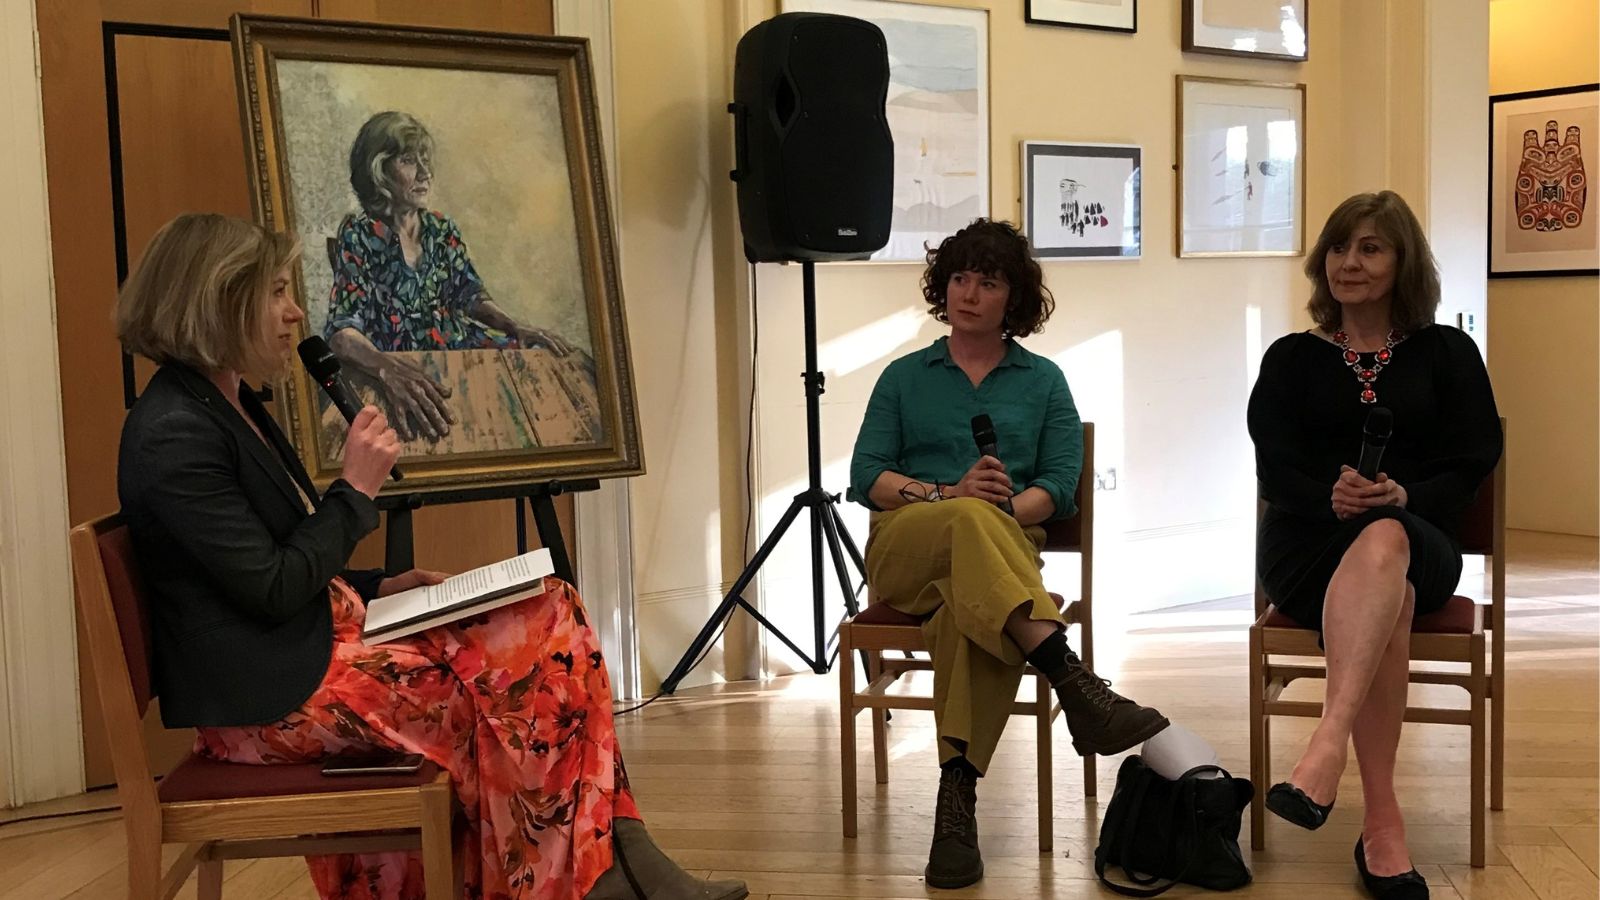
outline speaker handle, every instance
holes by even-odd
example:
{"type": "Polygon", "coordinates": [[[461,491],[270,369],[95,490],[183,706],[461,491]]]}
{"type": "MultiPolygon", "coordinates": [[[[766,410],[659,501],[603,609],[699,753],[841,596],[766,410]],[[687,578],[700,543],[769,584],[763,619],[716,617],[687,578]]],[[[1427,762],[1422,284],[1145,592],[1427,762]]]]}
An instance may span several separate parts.
{"type": "Polygon", "coordinates": [[[727,111],[734,116],[735,164],[735,168],[730,171],[730,179],[736,183],[742,181],[746,173],[748,160],[746,127],[747,111],[745,105],[737,102],[730,102],[727,106],[727,111]]]}

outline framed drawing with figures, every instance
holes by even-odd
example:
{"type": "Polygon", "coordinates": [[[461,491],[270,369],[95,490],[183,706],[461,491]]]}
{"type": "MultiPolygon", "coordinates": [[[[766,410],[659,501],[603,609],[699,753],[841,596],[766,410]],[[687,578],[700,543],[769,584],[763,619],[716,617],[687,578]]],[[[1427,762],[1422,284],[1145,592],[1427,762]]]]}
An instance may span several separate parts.
{"type": "MultiPolygon", "coordinates": [[[[643,471],[627,336],[603,171],[588,47],[581,39],[502,35],[235,15],[232,35],[256,216],[265,227],[298,234],[304,249],[296,275],[297,295],[307,314],[303,330],[326,338],[356,391],[383,410],[402,438],[406,493],[632,475],[643,471]]],[[[297,370],[283,382],[276,412],[312,476],[323,485],[338,476],[345,425],[307,375],[297,370]]]]}

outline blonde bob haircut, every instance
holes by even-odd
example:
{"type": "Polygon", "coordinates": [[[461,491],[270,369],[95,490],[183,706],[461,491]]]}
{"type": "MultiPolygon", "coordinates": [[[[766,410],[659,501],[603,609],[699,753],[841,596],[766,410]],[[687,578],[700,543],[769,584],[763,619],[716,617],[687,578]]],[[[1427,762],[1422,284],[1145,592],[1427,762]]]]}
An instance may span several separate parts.
{"type": "Polygon", "coordinates": [[[1402,197],[1392,191],[1385,190],[1377,193],[1361,193],[1348,198],[1331,213],[1315,246],[1307,256],[1303,270],[1314,286],[1307,310],[1317,325],[1330,332],[1341,326],[1342,308],[1332,294],[1327,275],[1327,258],[1331,248],[1351,241],[1363,221],[1370,220],[1377,234],[1396,249],[1397,269],[1391,293],[1391,323],[1394,328],[1407,333],[1416,331],[1432,323],[1441,298],[1440,278],[1436,262],[1421,225],[1402,197]]]}
{"type": "Polygon", "coordinates": [[[155,235],[119,293],[114,316],[117,337],[125,349],[160,364],[180,363],[205,372],[233,369],[249,371],[261,353],[263,318],[276,274],[298,258],[301,246],[293,236],[271,232],[249,221],[218,214],[185,214],[164,225],[155,235]]]}

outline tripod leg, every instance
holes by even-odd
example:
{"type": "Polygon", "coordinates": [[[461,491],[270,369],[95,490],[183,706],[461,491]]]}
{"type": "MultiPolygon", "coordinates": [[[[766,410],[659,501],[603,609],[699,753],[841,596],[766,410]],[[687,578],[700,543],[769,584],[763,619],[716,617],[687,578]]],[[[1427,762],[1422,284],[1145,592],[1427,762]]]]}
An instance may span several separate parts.
{"type": "Polygon", "coordinates": [[[848,529],[844,524],[836,509],[830,506],[833,510],[839,538],[855,565],[864,584],[866,580],[866,569],[863,556],[857,547],[848,529]]]}
{"type": "MultiPolygon", "coordinates": [[[[674,693],[678,685],[698,661],[700,655],[711,641],[722,620],[731,613],[734,607],[742,603],[742,594],[768,556],[805,505],[798,496],[762,544],[712,615],[707,621],[661,686],[661,692],[668,694],[674,693]]],[[[771,624],[756,616],[770,630],[771,624]]]]}
{"type": "MultiPolygon", "coordinates": [[[[840,546],[840,533],[843,524],[837,519],[837,511],[830,502],[820,510],[834,566],[843,594],[847,615],[853,617],[859,613],[855,589],[850,578],[840,546]]],[[[860,651],[863,672],[870,672],[867,650],[860,651]]]]}
{"type": "Polygon", "coordinates": [[[824,527],[835,569],[843,594],[845,606],[849,615],[854,616],[859,612],[858,591],[854,586],[841,549],[841,539],[846,537],[843,524],[835,507],[831,503],[823,508],[823,517],[824,527]]]}

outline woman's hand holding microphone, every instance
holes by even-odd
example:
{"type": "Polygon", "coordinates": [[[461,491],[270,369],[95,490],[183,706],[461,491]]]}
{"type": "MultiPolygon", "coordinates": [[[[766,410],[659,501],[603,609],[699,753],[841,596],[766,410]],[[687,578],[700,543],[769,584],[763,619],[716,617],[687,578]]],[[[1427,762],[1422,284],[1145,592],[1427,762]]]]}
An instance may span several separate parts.
{"type": "Polygon", "coordinates": [[[955,485],[951,485],[943,492],[945,497],[970,497],[983,500],[997,506],[1011,499],[1013,495],[1012,483],[1006,473],[1003,463],[995,457],[986,455],[980,458],[955,485]]]}
{"type": "Polygon", "coordinates": [[[368,405],[361,410],[350,424],[346,439],[342,478],[353,487],[370,498],[375,498],[390,473],[401,452],[401,444],[395,430],[391,428],[385,416],[374,406],[368,405]]]}

